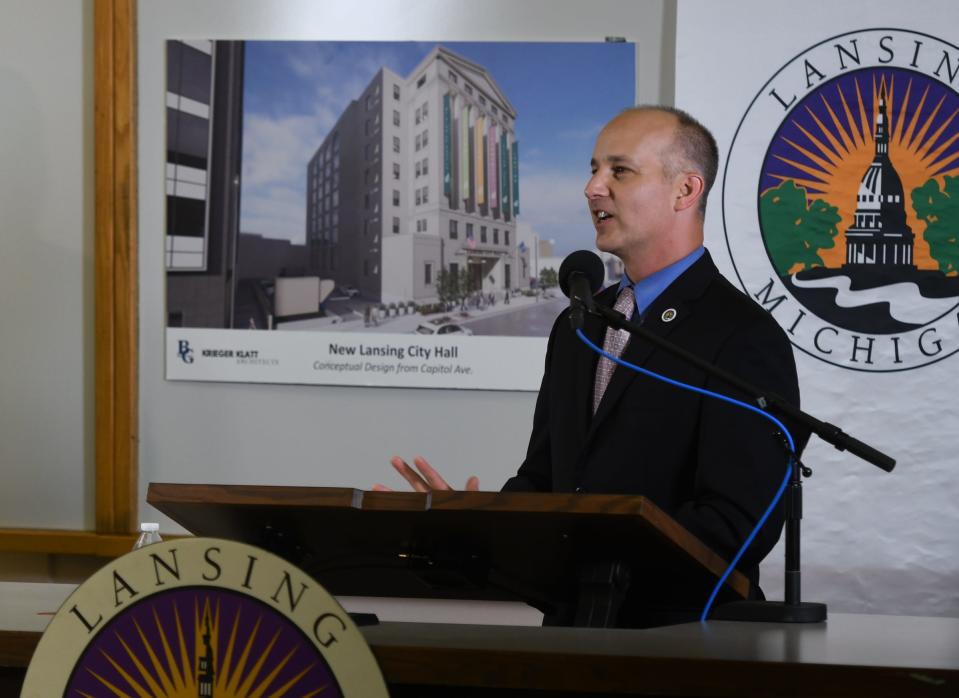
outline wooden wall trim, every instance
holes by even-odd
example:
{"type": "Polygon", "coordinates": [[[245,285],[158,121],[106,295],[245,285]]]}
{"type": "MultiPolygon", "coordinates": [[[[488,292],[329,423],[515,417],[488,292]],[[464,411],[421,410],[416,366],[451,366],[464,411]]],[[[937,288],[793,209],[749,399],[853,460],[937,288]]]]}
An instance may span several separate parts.
{"type": "Polygon", "coordinates": [[[83,555],[107,558],[116,558],[130,551],[136,539],[136,535],[132,533],[124,534],[98,534],[94,532],[41,529],[0,529],[0,553],[14,553],[83,555]]]}
{"type": "Polygon", "coordinates": [[[95,84],[94,88],[95,166],[95,444],[96,500],[95,523],[97,533],[128,533],[136,529],[138,490],[138,455],[137,314],[138,296],[137,273],[136,65],[135,0],[96,0],[94,7],[95,84]]]}

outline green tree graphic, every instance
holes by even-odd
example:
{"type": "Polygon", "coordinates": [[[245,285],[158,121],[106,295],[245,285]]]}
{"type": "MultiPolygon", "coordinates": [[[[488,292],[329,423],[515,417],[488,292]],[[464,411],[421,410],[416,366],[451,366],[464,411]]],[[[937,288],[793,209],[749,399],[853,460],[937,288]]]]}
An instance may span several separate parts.
{"type": "Polygon", "coordinates": [[[802,263],[804,269],[825,265],[819,254],[819,250],[833,248],[838,231],[837,226],[841,219],[837,207],[830,205],[827,201],[815,199],[807,203],[806,190],[787,179],[777,187],[766,191],[760,198],[760,221],[767,247],[779,275],[786,276],[795,264],[802,263]]]}
{"type": "Polygon", "coordinates": [[[959,193],[959,177],[946,175],[942,191],[936,179],[931,179],[911,192],[912,205],[918,217],[927,224],[923,236],[929,246],[931,256],[938,262],[940,271],[949,275],[956,275],[959,271],[959,193]]]}

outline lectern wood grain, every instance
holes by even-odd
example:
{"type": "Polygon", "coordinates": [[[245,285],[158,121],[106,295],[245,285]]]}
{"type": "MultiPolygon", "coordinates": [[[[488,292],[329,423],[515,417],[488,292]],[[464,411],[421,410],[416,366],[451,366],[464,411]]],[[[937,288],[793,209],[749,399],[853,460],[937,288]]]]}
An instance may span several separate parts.
{"type": "MultiPolygon", "coordinates": [[[[703,589],[703,599],[726,565],[723,560],[643,496],[440,491],[425,493],[385,493],[336,488],[152,483],[146,500],[195,534],[240,540],[269,549],[304,568],[334,594],[489,599],[521,599],[545,609],[575,597],[578,565],[608,561],[625,561],[641,584],[658,577],[680,579],[703,589]]],[[[742,574],[732,573],[721,598],[729,600],[748,596],[749,582],[742,574]]]]}

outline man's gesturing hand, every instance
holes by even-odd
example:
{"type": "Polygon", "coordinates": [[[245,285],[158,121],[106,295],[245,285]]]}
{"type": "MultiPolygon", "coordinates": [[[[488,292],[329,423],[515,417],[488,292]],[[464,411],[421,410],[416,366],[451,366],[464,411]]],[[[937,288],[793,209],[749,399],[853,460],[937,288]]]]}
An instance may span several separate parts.
{"type": "MultiPolygon", "coordinates": [[[[412,487],[415,491],[422,492],[434,490],[449,490],[453,489],[423,457],[419,456],[413,459],[416,470],[398,456],[394,456],[389,460],[392,466],[412,487]]],[[[470,476],[466,482],[465,491],[479,491],[479,481],[476,476],[470,476]]],[[[373,491],[390,491],[392,489],[378,483],[373,486],[373,491]]]]}

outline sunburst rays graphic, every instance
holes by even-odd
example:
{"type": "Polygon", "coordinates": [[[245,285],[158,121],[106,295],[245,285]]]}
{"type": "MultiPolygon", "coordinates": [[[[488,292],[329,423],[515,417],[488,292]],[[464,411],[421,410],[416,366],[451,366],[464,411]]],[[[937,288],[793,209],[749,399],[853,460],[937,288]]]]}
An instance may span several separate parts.
{"type": "Polygon", "coordinates": [[[945,177],[959,175],[959,109],[946,90],[934,89],[936,83],[917,79],[912,74],[873,73],[871,79],[856,76],[851,83],[828,85],[797,108],[798,113],[788,119],[800,136],[790,138],[782,127],[766,163],[765,180],[779,184],[788,180],[805,189],[807,200],[821,199],[836,207],[841,218],[835,247],[818,250],[826,268],[838,268],[845,262],[844,232],[853,224],[860,181],[875,156],[875,127],[880,92],[885,91],[889,128],[889,157],[902,181],[905,193],[907,223],[916,235],[914,262],[919,269],[938,269],[922,234],[927,225],[915,212],[910,197],[911,191],[934,178],[943,187],[945,177]],[[814,99],[820,99],[822,109],[813,109],[814,99]],[[871,89],[871,99],[865,99],[863,92],[871,89]]]}
{"type": "Polygon", "coordinates": [[[280,651],[278,641],[286,628],[277,627],[265,632],[264,614],[261,610],[255,619],[243,617],[244,610],[249,614],[252,609],[238,605],[228,616],[222,612],[220,598],[212,604],[208,595],[201,602],[198,594],[185,620],[175,600],[170,607],[171,622],[163,622],[155,604],[149,609],[151,617],[146,623],[142,614],[124,627],[111,630],[115,640],[110,649],[101,646],[78,670],[91,676],[99,690],[75,688],[66,695],[88,698],[308,698],[315,696],[340,696],[334,681],[330,681],[319,654],[310,661],[297,661],[297,654],[312,651],[306,641],[289,643],[280,651]],[[287,670],[294,662],[298,665],[295,670],[287,670]]]}

